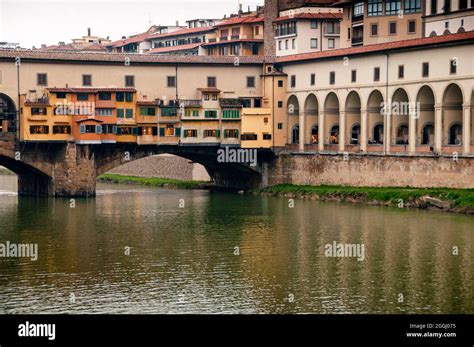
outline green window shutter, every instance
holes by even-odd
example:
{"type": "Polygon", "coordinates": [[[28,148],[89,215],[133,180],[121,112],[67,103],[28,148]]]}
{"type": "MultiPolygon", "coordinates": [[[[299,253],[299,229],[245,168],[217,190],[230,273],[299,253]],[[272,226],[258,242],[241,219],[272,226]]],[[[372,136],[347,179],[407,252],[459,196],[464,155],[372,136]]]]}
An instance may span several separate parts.
{"type": "Polygon", "coordinates": [[[116,129],[116,133],[117,135],[121,135],[121,131],[122,132],[120,127],[117,127],[116,129]]]}
{"type": "Polygon", "coordinates": [[[181,128],[176,128],[175,131],[175,135],[178,137],[182,136],[181,135],[181,128]]]}
{"type": "Polygon", "coordinates": [[[96,132],[97,134],[101,134],[102,132],[102,127],[100,125],[96,125],[96,132]]]}
{"type": "Polygon", "coordinates": [[[85,125],[80,125],[80,133],[85,133],[85,125]]]}
{"type": "Polygon", "coordinates": [[[160,126],[159,135],[160,136],[164,137],[165,135],[165,128],[161,128],[160,126]]]}
{"type": "Polygon", "coordinates": [[[140,114],[141,116],[145,116],[148,115],[148,109],[141,107],[140,110],[140,114]]]}
{"type": "Polygon", "coordinates": [[[117,118],[124,118],[124,110],[122,109],[118,109],[116,110],[117,114],[117,118]]]}
{"type": "Polygon", "coordinates": [[[183,138],[186,138],[187,136],[187,131],[185,130],[183,130],[183,138]]]}
{"type": "Polygon", "coordinates": [[[220,130],[217,130],[216,135],[217,138],[220,138],[220,130]]]}
{"type": "Polygon", "coordinates": [[[116,125],[114,125],[112,129],[113,133],[113,134],[117,134],[118,133],[118,129],[116,125]]]}
{"type": "Polygon", "coordinates": [[[236,130],[235,134],[236,132],[236,138],[239,138],[239,130],[236,130]]]}
{"type": "Polygon", "coordinates": [[[125,94],[126,102],[132,102],[133,100],[133,93],[128,92],[126,93],[125,94]]]}
{"type": "Polygon", "coordinates": [[[126,118],[133,118],[133,109],[126,109],[126,118]]]}
{"type": "Polygon", "coordinates": [[[138,135],[138,128],[132,128],[132,135],[136,135],[134,136],[138,135]]]}
{"type": "Polygon", "coordinates": [[[199,111],[198,110],[194,110],[193,112],[193,116],[195,117],[199,117],[199,111]]]}
{"type": "Polygon", "coordinates": [[[205,118],[209,118],[209,111],[206,110],[205,113],[205,118]]]}

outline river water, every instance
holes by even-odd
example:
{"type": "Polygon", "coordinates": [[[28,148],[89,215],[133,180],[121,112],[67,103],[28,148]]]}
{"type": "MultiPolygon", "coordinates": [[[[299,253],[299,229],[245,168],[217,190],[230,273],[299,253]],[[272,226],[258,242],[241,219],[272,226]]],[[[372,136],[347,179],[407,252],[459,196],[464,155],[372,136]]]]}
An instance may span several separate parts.
{"type": "Polygon", "coordinates": [[[97,198],[71,200],[24,197],[16,195],[16,176],[0,176],[0,242],[38,244],[38,259],[0,257],[0,313],[319,313],[474,313],[474,217],[435,212],[296,200],[293,209],[285,198],[236,195],[203,191],[157,189],[145,187],[99,184],[97,198]],[[325,257],[325,245],[334,243],[364,245],[364,260],[353,257],[325,257]]]}

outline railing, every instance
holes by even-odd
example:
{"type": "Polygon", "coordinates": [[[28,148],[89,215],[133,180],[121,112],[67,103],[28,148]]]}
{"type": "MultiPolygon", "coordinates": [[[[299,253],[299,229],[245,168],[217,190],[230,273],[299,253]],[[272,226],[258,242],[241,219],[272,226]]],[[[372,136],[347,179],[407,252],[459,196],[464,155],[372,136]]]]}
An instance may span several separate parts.
{"type": "Polygon", "coordinates": [[[49,99],[47,96],[43,96],[41,97],[30,97],[25,99],[25,104],[29,103],[34,104],[41,104],[48,105],[49,103],[49,99]]]}
{"type": "Polygon", "coordinates": [[[196,100],[179,100],[180,107],[182,105],[185,107],[194,107],[198,108],[202,107],[202,100],[198,100],[200,99],[196,100]]]}
{"type": "Polygon", "coordinates": [[[221,41],[227,41],[228,39],[228,37],[227,36],[223,36],[218,39],[221,41]]]}
{"type": "Polygon", "coordinates": [[[217,42],[217,38],[209,38],[208,41],[208,43],[213,43],[217,42]]]}
{"type": "Polygon", "coordinates": [[[238,35],[233,35],[231,36],[231,40],[238,40],[240,38],[240,34],[238,35]]]}
{"type": "Polygon", "coordinates": [[[363,42],[363,37],[353,37],[351,43],[352,41],[352,45],[356,45],[364,43],[363,42]]]}
{"type": "Polygon", "coordinates": [[[340,27],[339,25],[331,26],[326,25],[324,28],[324,35],[340,35],[340,27]]]}
{"type": "Polygon", "coordinates": [[[297,32],[296,27],[291,27],[293,28],[280,28],[275,30],[275,37],[290,35],[296,34],[297,32]]]}

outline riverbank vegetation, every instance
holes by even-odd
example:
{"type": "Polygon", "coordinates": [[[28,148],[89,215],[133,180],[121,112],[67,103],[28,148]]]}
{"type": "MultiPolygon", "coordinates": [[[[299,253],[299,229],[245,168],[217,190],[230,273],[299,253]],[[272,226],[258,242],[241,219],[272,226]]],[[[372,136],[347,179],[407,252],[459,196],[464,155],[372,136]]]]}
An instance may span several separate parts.
{"type": "Polygon", "coordinates": [[[423,188],[399,187],[358,187],[336,186],[314,186],[282,184],[260,190],[259,193],[267,195],[283,196],[293,198],[305,198],[314,200],[347,202],[354,203],[363,203],[371,205],[377,205],[392,206],[404,208],[413,208],[434,209],[452,212],[474,214],[474,189],[423,188]]]}
{"type": "Polygon", "coordinates": [[[206,189],[210,187],[211,183],[202,181],[180,180],[164,178],[151,178],[132,176],[128,176],[113,174],[105,174],[98,177],[98,181],[106,183],[111,183],[130,184],[141,185],[157,187],[176,188],[181,189],[206,189]]]}

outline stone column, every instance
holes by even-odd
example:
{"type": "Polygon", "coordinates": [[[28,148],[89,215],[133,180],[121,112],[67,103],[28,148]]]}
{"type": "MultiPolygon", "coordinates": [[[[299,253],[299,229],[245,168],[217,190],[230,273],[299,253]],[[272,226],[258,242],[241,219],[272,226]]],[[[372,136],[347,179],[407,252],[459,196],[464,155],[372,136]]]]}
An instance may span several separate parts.
{"type": "Polygon", "coordinates": [[[462,128],[463,132],[462,136],[463,150],[463,154],[470,154],[471,132],[471,110],[470,105],[466,105],[468,106],[463,106],[463,123],[462,128]]]}
{"type": "Polygon", "coordinates": [[[442,122],[442,107],[440,106],[435,106],[435,116],[434,137],[434,151],[441,154],[442,148],[443,127],[442,122]]]}
{"type": "Polygon", "coordinates": [[[385,153],[390,153],[391,143],[391,110],[392,109],[388,108],[384,117],[384,145],[385,153]]]}
{"type": "Polygon", "coordinates": [[[340,110],[339,113],[339,151],[344,153],[345,149],[346,138],[345,132],[346,134],[346,115],[345,110],[340,110]]]}
{"type": "Polygon", "coordinates": [[[367,152],[368,136],[368,113],[366,109],[362,109],[361,112],[361,127],[360,148],[363,153],[367,152]]]}
{"type": "Polygon", "coordinates": [[[54,159],[53,173],[51,195],[56,196],[79,197],[84,197],[95,196],[96,190],[96,180],[95,157],[92,152],[92,147],[87,145],[77,145],[73,143],[67,143],[62,150],[58,153],[54,159]]]}
{"type": "Polygon", "coordinates": [[[318,150],[320,151],[324,151],[325,132],[324,130],[325,124],[324,115],[324,111],[319,111],[318,120],[318,150]]]}
{"type": "Polygon", "coordinates": [[[305,113],[301,111],[300,110],[299,117],[299,152],[304,152],[305,140],[305,136],[306,132],[305,127],[305,113]]]}
{"type": "Polygon", "coordinates": [[[411,154],[415,154],[416,152],[416,133],[417,117],[421,116],[417,113],[417,109],[411,106],[410,105],[409,116],[408,114],[409,120],[409,153],[411,154]]]}

